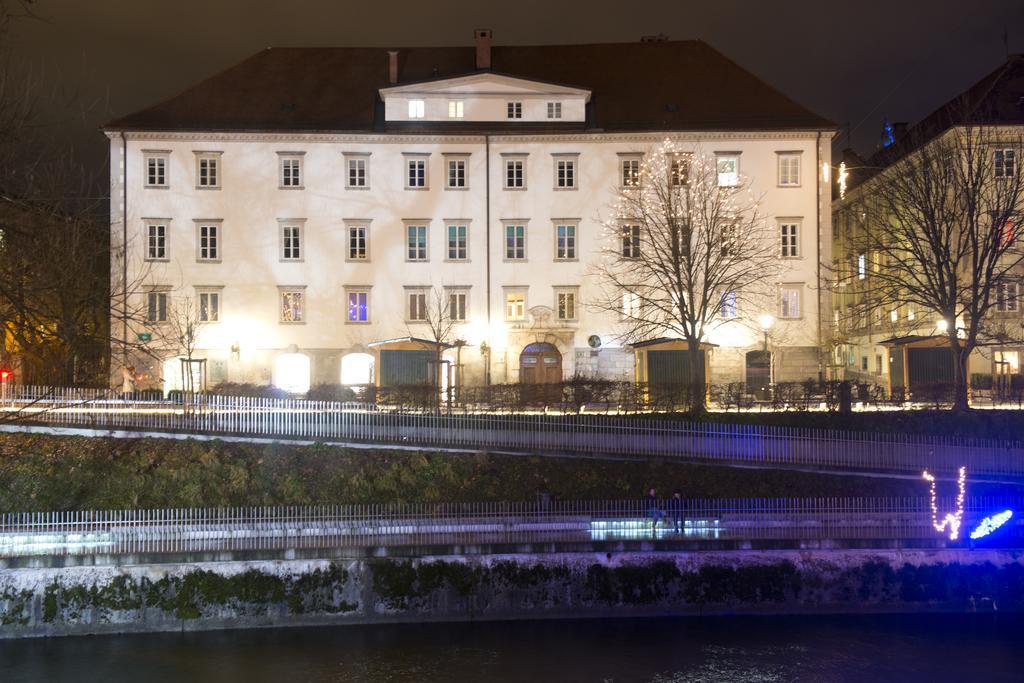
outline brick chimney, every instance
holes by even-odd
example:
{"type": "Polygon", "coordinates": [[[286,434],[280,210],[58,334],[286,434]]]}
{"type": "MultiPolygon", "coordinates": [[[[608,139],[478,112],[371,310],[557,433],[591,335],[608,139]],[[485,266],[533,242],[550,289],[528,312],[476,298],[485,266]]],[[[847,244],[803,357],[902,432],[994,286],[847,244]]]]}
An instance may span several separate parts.
{"type": "Polygon", "coordinates": [[[474,35],[476,54],[476,68],[479,70],[491,69],[491,51],[492,31],[489,29],[475,29],[474,35]]]}
{"type": "Polygon", "coordinates": [[[398,58],[399,50],[388,50],[388,80],[389,84],[396,84],[398,81],[398,58]]]}

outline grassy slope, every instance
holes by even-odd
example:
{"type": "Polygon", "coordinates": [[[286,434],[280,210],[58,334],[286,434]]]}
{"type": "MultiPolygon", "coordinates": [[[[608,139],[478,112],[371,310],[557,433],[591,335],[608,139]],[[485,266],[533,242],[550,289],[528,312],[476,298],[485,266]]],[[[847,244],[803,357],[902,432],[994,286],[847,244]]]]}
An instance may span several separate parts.
{"type": "MultiPolygon", "coordinates": [[[[4,434],[0,435],[0,511],[14,511],[129,508],[410,502],[533,501],[540,486],[545,485],[557,499],[612,499],[641,497],[651,485],[666,493],[678,487],[688,496],[729,497],[881,495],[924,495],[924,483],[916,481],[656,463],[392,451],[354,450],[322,446],[262,445],[153,439],[132,440],[4,434]]],[[[974,493],[995,492],[993,487],[974,486],[974,493]]]]}

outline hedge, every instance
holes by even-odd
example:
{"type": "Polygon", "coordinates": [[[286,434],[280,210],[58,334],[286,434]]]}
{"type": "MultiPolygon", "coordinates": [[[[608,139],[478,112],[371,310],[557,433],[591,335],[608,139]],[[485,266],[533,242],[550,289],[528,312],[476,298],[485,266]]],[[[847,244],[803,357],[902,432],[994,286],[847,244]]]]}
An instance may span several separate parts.
{"type": "MultiPolygon", "coordinates": [[[[574,500],[639,498],[652,486],[667,494],[677,488],[692,497],[867,496],[925,495],[923,484],[912,479],[892,479],[651,462],[356,449],[333,447],[158,439],[118,439],[2,433],[0,437],[0,512],[18,511],[230,506],[431,502],[534,501],[542,488],[558,499],[574,500]]],[[[972,493],[1000,493],[997,485],[972,485],[972,493]]]]}

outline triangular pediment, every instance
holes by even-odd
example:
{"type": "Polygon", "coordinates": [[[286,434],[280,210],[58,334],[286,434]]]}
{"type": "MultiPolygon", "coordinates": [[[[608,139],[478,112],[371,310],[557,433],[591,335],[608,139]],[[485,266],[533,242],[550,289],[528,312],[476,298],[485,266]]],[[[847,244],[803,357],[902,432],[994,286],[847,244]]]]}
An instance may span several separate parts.
{"type": "Polygon", "coordinates": [[[388,87],[380,90],[381,96],[472,95],[523,95],[579,97],[589,100],[590,90],[554,83],[527,79],[491,72],[484,72],[450,78],[436,79],[388,87]]]}

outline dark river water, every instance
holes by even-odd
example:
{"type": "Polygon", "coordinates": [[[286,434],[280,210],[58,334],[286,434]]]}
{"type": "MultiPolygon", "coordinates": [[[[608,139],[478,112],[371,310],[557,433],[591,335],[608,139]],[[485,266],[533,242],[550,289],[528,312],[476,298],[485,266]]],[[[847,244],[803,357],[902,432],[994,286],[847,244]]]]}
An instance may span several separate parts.
{"type": "Polygon", "coordinates": [[[22,641],[0,641],[0,682],[48,681],[161,682],[235,681],[500,682],[580,682],[857,681],[947,681],[970,682],[1024,681],[1024,615],[917,615],[913,616],[673,618],[362,626],[70,638],[22,641]]]}

